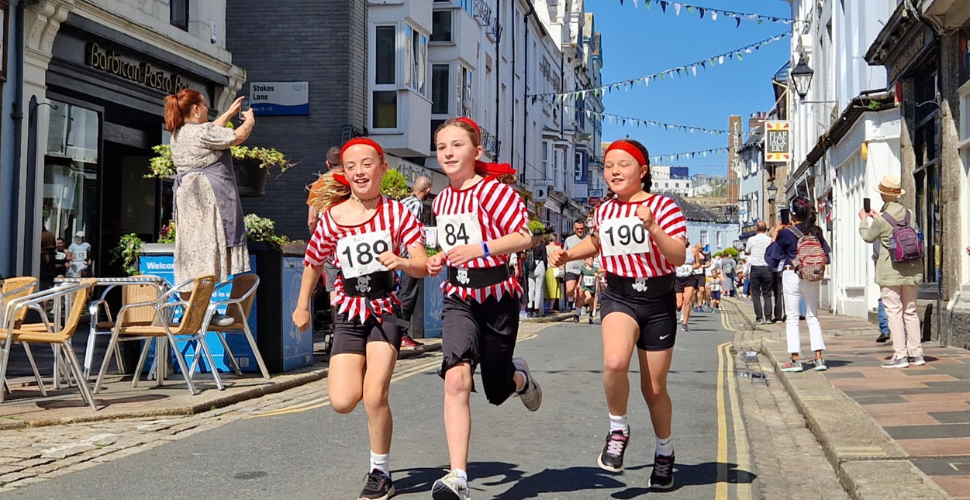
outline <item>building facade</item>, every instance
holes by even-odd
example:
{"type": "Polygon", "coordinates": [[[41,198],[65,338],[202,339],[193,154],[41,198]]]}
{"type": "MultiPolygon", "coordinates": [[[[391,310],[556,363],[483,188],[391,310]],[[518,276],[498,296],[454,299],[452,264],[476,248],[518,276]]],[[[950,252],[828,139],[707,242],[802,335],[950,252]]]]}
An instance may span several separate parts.
{"type": "Polygon", "coordinates": [[[225,1],[173,0],[167,3],[130,0],[41,0],[19,8],[10,18],[23,26],[22,55],[10,59],[21,68],[16,111],[24,116],[15,137],[12,171],[7,173],[13,193],[4,209],[8,274],[37,274],[39,269],[39,242],[43,228],[68,241],[79,231],[92,246],[95,274],[121,274],[110,265],[109,253],[123,234],[134,233],[152,242],[171,214],[171,182],[145,178],[153,146],[163,143],[163,98],[187,87],[203,92],[213,111],[226,108],[238,94],[246,73],[233,63],[225,42],[225,1]]]}

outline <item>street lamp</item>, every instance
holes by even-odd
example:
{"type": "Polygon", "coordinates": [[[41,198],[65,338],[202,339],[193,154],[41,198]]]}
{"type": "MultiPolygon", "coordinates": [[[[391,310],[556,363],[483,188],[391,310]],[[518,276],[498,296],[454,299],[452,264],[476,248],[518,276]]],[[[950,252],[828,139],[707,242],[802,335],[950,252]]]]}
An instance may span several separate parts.
{"type": "Polygon", "coordinates": [[[804,56],[800,54],[798,64],[791,70],[791,78],[796,90],[801,100],[805,98],[808,92],[814,72],[804,61],[804,56]]]}
{"type": "Polygon", "coordinates": [[[768,198],[769,203],[774,203],[776,198],[775,199],[778,189],[775,185],[774,181],[772,181],[767,188],[768,198]]]}

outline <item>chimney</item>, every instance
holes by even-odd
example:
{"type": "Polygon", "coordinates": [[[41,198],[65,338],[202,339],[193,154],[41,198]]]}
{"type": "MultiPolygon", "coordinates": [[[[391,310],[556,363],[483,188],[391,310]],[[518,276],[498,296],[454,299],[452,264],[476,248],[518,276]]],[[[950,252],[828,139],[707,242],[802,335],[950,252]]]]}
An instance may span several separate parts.
{"type": "Polygon", "coordinates": [[[766,120],[767,114],[766,112],[755,112],[757,113],[752,113],[749,119],[749,133],[754,131],[760,128],[766,120]]]}

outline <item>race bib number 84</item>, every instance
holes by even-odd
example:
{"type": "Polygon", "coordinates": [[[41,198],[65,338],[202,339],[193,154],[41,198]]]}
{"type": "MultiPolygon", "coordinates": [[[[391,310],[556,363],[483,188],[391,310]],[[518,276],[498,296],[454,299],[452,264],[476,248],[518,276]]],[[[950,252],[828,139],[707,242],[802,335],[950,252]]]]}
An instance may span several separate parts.
{"type": "Polygon", "coordinates": [[[381,254],[391,250],[391,237],[389,231],[385,230],[344,237],[337,242],[337,254],[343,276],[347,278],[354,278],[376,272],[389,270],[376,258],[381,254]]]}
{"type": "Polygon", "coordinates": [[[477,214],[471,213],[463,213],[465,214],[447,215],[442,215],[437,217],[437,240],[442,249],[446,252],[457,246],[471,244],[481,244],[483,240],[482,229],[477,214]]]}
{"type": "Polygon", "coordinates": [[[649,236],[643,225],[643,221],[637,217],[630,217],[611,219],[603,222],[599,229],[599,239],[603,256],[609,256],[630,255],[650,252],[651,244],[649,236]]]}

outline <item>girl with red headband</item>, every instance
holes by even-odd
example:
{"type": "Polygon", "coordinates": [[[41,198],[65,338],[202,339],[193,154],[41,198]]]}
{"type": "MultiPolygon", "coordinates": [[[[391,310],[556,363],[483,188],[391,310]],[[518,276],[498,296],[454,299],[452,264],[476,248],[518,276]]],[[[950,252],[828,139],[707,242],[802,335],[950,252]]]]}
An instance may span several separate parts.
{"type": "Polygon", "coordinates": [[[466,118],[450,119],[437,129],[435,137],[438,162],[451,182],[434,200],[432,208],[437,220],[437,240],[444,251],[428,259],[428,272],[436,276],[448,265],[448,278],[441,287],[444,292],[442,362],[440,374],[445,380],[445,428],[450,458],[450,472],[434,483],[432,491],[435,500],[464,500],[468,498],[467,464],[471,425],[469,398],[473,388],[472,376],[476,366],[481,365],[484,391],[489,403],[499,405],[516,393],[530,411],[536,411],[541,403],[541,389],[532,377],[524,360],[513,356],[518,329],[520,285],[509,272],[508,255],[532,247],[526,207],[517,192],[502,182],[515,182],[514,172],[509,165],[487,164],[479,161],[483,153],[480,130],[472,120],[466,118]]]}
{"type": "Polygon", "coordinates": [[[602,293],[600,304],[604,350],[604,384],[609,411],[610,432],[598,461],[600,467],[613,473],[622,470],[624,453],[631,437],[626,415],[630,389],[628,376],[631,354],[636,346],[640,366],[641,388],[649,408],[657,445],[650,487],[667,489],[673,486],[674,452],[671,437],[672,408],[666,385],[677,331],[676,322],[675,269],[685,263],[686,222],[682,212],[671,198],[649,193],[651,182],[647,149],[637,141],[621,140],[611,143],[604,157],[604,177],[615,197],[601,204],[594,213],[592,234],[572,249],[554,251],[550,258],[551,265],[558,266],[572,260],[580,260],[601,253],[601,267],[607,272],[607,287],[602,293]]]}
{"type": "Polygon", "coordinates": [[[394,494],[388,459],[393,425],[388,399],[390,381],[401,345],[401,321],[394,317],[393,307],[400,304],[394,292],[398,270],[420,279],[427,275],[427,257],[424,247],[422,225],[403,204],[380,195],[381,181],[388,168],[382,148],[371,139],[359,138],[346,142],[341,151],[342,174],[327,173],[317,200],[321,216],[305,254],[305,264],[298,305],[292,316],[293,322],[302,331],[310,326],[310,297],[321,276],[324,261],[332,257],[340,271],[335,283],[335,301],[334,336],[329,369],[329,399],[334,410],[341,414],[351,413],[362,399],[367,414],[371,451],[370,467],[360,499],[386,499],[394,494]]]}

